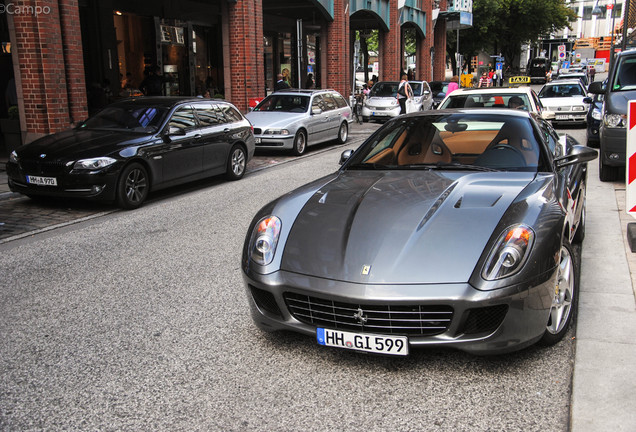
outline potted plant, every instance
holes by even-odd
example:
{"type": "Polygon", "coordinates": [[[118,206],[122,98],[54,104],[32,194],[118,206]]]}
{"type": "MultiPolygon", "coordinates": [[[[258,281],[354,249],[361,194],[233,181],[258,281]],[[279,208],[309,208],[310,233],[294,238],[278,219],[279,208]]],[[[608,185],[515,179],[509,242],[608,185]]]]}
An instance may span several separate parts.
{"type": "Polygon", "coordinates": [[[17,106],[11,106],[8,110],[8,118],[4,118],[0,119],[0,129],[3,135],[5,147],[8,154],[17,148],[22,145],[19,115],[19,111],[17,106]]]}

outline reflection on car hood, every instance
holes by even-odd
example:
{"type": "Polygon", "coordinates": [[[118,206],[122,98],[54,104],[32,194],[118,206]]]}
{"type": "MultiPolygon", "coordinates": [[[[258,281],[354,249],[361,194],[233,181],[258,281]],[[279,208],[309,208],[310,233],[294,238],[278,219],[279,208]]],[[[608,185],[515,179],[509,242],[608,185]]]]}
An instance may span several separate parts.
{"type": "Polygon", "coordinates": [[[381,107],[380,106],[384,107],[389,106],[398,106],[396,97],[390,96],[386,97],[372,97],[367,99],[367,103],[370,105],[375,106],[381,107]]]}
{"type": "Polygon", "coordinates": [[[129,145],[138,145],[150,139],[149,135],[132,133],[125,131],[91,130],[85,129],[72,129],[46,136],[20,148],[18,152],[19,157],[25,158],[38,157],[42,154],[46,154],[48,159],[54,158],[69,159],[104,156],[109,155],[129,145]]]}
{"type": "Polygon", "coordinates": [[[286,127],[295,122],[309,117],[307,113],[295,113],[275,111],[253,111],[246,114],[245,117],[251,122],[254,127],[263,129],[268,128],[279,128],[286,127]]]}
{"type": "Polygon", "coordinates": [[[389,284],[422,283],[456,283],[467,282],[487,243],[503,214],[516,197],[534,178],[534,173],[474,173],[407,170],[403,171],[345,171],[312,195],[297,216],[285,245],[281,266],[283,270],[324,278],[357,283],[384,283],[389,284]],[[365,274],[366,265],[370,270],[365,274]]]}

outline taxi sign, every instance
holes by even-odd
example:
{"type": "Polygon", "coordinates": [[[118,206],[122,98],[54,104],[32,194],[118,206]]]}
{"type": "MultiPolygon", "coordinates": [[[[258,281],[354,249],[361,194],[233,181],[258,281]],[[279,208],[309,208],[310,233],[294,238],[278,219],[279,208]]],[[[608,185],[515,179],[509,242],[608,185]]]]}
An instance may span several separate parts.
{"type": "Polygon", "coordinates": [[[531,80],[529,76],[515,76],[509,78],[509,84],[527,84],[531,83],[531,80]]]}

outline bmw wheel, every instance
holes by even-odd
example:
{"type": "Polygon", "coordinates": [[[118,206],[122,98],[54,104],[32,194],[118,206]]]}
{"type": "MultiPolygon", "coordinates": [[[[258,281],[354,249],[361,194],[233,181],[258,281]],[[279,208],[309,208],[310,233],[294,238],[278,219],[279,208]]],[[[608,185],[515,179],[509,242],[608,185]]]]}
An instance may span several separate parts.
{"type": "Polygon", "coordinates": [[[140,207],[148,196],[150,183],[146,169],[140,163],[131,163],[123,169],[118,182],[117,191],[117,202],[119,206],[125,209],[134,209],[140,207]]]}
{"type": "Polygon", "coordinates": [[[296,134],[293,145],[292,153],[297,156],[303,155],[306,149],[307,141],[306,133],[303,130],[299,130],[296,134]]]}
{"type": "Polygon", "coordinates": [[[246,170],[247,160],[246,154],[244,149],[241,145],[237,144],[232,147],[227,163],[226,179],[231,180],[237,180],[241,179],[244,175],[246,170]]]}
{"type": "Polygon", "coordinates": [[[340,126],[337,139],[340,144],[344,144],[347,140],[348,136],[348,125],[346,121],[343,121],[341,125],[340,126]]]}
{"type": "Polygon", "coordinates": [[[552,304],[550,309],[548,321],[545,332],[540,342],[543,346],[550,346],[555,344],[562,340],[570,325],[576,312],[578,297],[578,289],[579,285],[576,259],[572,249],[566,238],[561,248],[559,265],[557,271],[556,285],[553,293],[552,304]]]}

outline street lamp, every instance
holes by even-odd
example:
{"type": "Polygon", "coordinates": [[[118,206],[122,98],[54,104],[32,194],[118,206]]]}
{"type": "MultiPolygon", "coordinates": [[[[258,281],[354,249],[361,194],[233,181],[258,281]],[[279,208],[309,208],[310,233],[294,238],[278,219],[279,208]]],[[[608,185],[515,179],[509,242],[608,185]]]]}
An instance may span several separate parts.
{"type": "MultiPolygon", "coordinates": [[[[610,55],[609,62],[609,68],[611,68],[613,62],[614,56],[614,36],[615,16],[613,12],[616,5],[616,0],[613,0],[613,3],[606,6],[606,8],[612,16],[611,33],[610,55]]],[[[592,15],[597,17],[602,16],[602,11],[598,5],[598,0],[597,0],[594,7],[592,11],[592,15]]]]}

